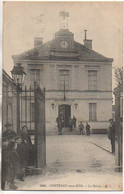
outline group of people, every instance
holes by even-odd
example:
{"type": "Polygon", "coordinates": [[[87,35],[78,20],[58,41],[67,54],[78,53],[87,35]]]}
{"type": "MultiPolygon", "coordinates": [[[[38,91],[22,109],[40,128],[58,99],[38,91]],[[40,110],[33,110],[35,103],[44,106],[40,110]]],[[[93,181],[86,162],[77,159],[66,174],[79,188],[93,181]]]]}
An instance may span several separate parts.
{"type": "MultiPolygon", "coordinates": [[[[63,115],[59,115],[56,120],[58,129],[58,134],[62,134],[62,130],[65,126],[65,123],[63,115]]],[[[74,118],[69,117],[68,124],[68,125],[70,129],[71,132],[73,128],[76,128],[76,122],[77,120],[75,116],[72,117],[74,118]]]]}
{"type": "MultiPolygon", "coordinates": [[[[84,133],[84,126],[82,122],[81,121],[78,127],[80,134],[81,135],[85,134],[84,133]]],[[[87,121],[86,125],[85,130],[86,128],[86,135],[90,135],[90,126],[87,121]]]]}
{"type": "Polygon", "coordinates": [[[12,128],[12,126],[9,122],[5,125],[6,129],[2,135],[2,186],[2,190],[5,190],[6,182],[8,185],[10,190],[16,190],[17,188],[17,187],[14,182],[15,179],[17,178],[22,181],[24,181],[24,177],[26,173],[26,168],[29,164],[30,162],[30,158],[32,154],[33,147],[30,136],[29,135],[27,126],[23,126],[22,129],[18,135],[12,128]]]}
{"type": "Polygon", "coordinates": [[[69,117],[69,126],[71,132],[73,128],[76,128],[76,122],[77,120],[75,116],[72,117],[74,118],[69,117]]]}
{"type": "MultiPolygon", "coordinates": [[[[65,124],[64,117],[61,115],[59,115],[56,120],[58,129],[58,134],[61,135],[62,134],[62,130],[65,126],[65,124]]],[[[77,120],[75,116],[72,117],[74,118],[69,117],[68,124],[68,126],[71,132],[75,127],[76,129],[76,124],[77,120]]],[[[84,134],[84,126],[82,122],[80,122],[78,127],[79,131],[80,134],[84,134]]],[[[86,126],[86,134],[89,135],[90,135],[90,126],[87,121],[86,126]]]]}

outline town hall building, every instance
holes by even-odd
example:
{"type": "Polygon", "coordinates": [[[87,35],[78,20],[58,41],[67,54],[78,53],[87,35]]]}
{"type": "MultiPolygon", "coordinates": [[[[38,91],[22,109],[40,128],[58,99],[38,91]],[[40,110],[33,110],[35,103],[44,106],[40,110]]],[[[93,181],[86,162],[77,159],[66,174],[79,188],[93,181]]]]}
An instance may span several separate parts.
{"type": "Polygon", "coordinates": [[[68,26],[67,20],[68,14],[67,12],[60,12],[63,19],[59,31],[55,33],[54,39],[43,44],[43,37],[38,37],[34,38],[34,48],[25,52],[21,54],[12,56],[14,64],[21,63],[24,68],[27,75],[25,81],[27,86],[33,85],[34,81],[42,88],[46,87],[46,102],[45,106],[46,118],[46,131],[57,131],[57,126],[56,119],[59,115],[63,115],[64,119],[64,123],[65,127],[68,127],[68,123],[69,117],[75,116],[77,120],[77,126],[80,121],[82,121],[84,125],[89,122],[92,132],[101,132],[105,131],[108,127],[109,123],[109,119],[112,118],[112,64],[113,60],[112,58],[108,58],[96,52],[92,48],[92,40],[87,39],[87,35],[85,30],[84,44],[75,41],[73,33],[69,31],[68,26]]]}

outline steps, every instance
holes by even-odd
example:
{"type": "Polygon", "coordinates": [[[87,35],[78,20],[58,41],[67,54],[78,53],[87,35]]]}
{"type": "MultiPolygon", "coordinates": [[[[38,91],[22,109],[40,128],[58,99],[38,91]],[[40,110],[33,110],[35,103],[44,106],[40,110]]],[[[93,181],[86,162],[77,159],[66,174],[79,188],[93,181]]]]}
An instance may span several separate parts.
{"type": "Polygon", "coordinates": [[[62,135],[79,135],[79,130],[77,128],[73,128],[71,132],[70,129],[71,128],[63,128],[62,131],[62,135]]]}
{"type": "MultiPolygon", "coordinates": [[[[77,128],[73,128],[71,132],[70,129],[71,128],[63,128],[62,131],[62,135],[79,135],[80,133],[79,134],[79,129],[77,128]]],[[[58,135],[58,129],[53,129],[55,130],[47,130],[46,132],[46,136],[49,136],[58,135]]]]}

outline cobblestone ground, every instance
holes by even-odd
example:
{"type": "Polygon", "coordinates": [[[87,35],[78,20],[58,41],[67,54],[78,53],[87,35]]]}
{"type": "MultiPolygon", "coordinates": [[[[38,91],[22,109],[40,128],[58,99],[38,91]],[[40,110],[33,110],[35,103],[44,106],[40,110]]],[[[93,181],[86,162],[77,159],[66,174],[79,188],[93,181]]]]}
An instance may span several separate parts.
{"type": "Polygon", "coordinates": [[[17,181],[18,190],[61,190],[59,189],[66,190],[122,190],[122,173],[118,172],[114,172],[115,162],[115,157],[110,153],[100,148],[93,144],[93,142],[111,151],[110,142],[107,137],[107,135],[95,135],[91,134],[91,136],[71,135],[63,135],[47,136],[46,140],[47,148],[47,164],[43,171],[41,175],[29,176],[25,177],[25,181],[23,182],[17,181]]]}

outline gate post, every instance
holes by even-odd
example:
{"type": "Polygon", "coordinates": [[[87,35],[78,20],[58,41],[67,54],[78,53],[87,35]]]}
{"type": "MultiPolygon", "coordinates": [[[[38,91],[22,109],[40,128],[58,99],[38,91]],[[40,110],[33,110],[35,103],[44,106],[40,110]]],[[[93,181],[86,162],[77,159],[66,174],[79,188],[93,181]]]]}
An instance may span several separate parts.
{"type": "Polygon", "coordinates": [[[45,90],[46,89],[42,90],[35,84],[34,91],[34,114],[35,134],[35,166],[35,174],[39,174],[41,173],[41,169],[46,165],[46,142],[45,125],[45,90]]]}
{"type": "Polygon", "coordinates": [[[44,126],[45,124],[44,129],[44,133],[45,147],[45,166],[46,164],[46,113],[45,109],[46,111],[45,104],[45,97],[46,93],[46,89],[45,86],[43,92],[44,90],[44,126]]]}
{"type": "Polygon", "coordinates": [[[36,86],[34,82],[34,115],[35,113],[34,117],[35,131],[35,165],[37,169],[37,99],[36,90],[36,86]]]}
{"type": "Polygon", "coordinates": [[[20,91],[18,87],[17,88],[17,133],[21,132],[20,131],[20,91]]]}

